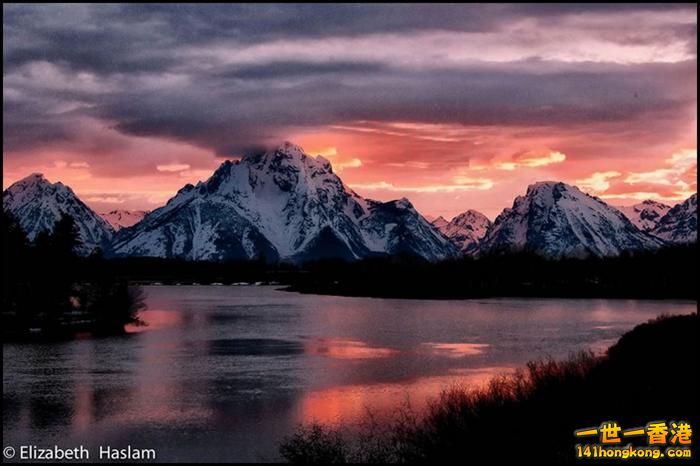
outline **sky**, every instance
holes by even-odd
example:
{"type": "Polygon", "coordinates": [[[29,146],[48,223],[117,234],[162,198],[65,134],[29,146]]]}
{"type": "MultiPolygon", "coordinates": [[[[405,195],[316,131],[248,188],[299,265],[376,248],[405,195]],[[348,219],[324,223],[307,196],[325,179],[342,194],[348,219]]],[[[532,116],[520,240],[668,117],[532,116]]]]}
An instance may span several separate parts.
{"type": "Polygon", "coordinates": [[[492,219],[532,182],[561,179],[612,204],[627,205],[649,198],[673,205],[697,191],[697,6],[668,4],[306,5],[159,4],[155,5],[3,5],[3,188],[35,171],[68,185],[95,210],[158,208],[185,184],[207,179],[221,162],[292,140],[309,154],[326,156],[344,182],[362,196],[380,200],[408,197],[424,215],[449,217],[476,208],[492,219]]]}

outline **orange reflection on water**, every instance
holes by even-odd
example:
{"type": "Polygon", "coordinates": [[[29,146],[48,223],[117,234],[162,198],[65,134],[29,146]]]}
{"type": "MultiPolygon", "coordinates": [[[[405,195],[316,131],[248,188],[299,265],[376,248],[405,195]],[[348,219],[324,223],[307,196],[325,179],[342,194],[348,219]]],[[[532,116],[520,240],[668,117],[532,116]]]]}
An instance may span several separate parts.
{"type": "Polygon", "coordinates": [[[324,424],[354,423],[363,420],[369,409],[374,415],[381,416],[390,415],[409,402],[412,409],[419,412],[425,409],[430,399],[436,399],[443,390],[455,387],[470,389],[484,387],[494,376],[512,371],[511,367],[487,367],[476,369],[463,369],[455,371],[451,375],[424,377],[413,381],[381,384],[355,385],[339,386],[307,393],[300,402],[298,415],[299,422],[306,423],[318,422],[324,424]]]}
{"type": "Polygon", "coordinates": [[[318,355],[336,359],[371,359],[391,357],[399,353],[398,351],[390,348],[372,347],[361,341],[341,339],[326,339],[320,338],[306,342],[304,351],[308,354],[318,355]]]}
{"type": "Polygon", "coordinates": [[[441,356],[454,357],[460,357],[477,355],[482,354],[489,345],[487,344],[471,343],[425,343],[425,346],[429,347],[433,352],[441,356]]]}

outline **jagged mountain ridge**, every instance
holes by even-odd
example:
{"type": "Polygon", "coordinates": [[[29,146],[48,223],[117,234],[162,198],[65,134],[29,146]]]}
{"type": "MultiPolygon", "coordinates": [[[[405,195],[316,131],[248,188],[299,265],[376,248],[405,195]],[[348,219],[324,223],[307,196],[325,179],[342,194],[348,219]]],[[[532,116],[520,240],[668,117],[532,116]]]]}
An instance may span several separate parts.
{"type": "Polygon", "coordinates": [[[88,254],[97,247],[104,248],[108,247],[114,231],[110,225],[77,197],[71,188],[59,182],[53,183],[49,182],[42,174],[34,173],[14,183],[3,192],[3,209],[13,214],[18,220],[30,240],[34,240],[41,231],[51,231],[54,225],[63,213],[69,214],[75,221],[79,231],[82,244],[78,251],[83,254],[88,254]]]}

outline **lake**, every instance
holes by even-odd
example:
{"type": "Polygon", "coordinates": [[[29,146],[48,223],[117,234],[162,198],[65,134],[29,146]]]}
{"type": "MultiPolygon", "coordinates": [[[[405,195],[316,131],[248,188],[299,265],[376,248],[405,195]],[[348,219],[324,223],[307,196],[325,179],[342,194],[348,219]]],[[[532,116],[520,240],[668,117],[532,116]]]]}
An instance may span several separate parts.
{"type": "Polygon", "coordinates": [[[532,359],[547,357],[563,358],[580,349],[602,351],[633,326],[661,314],[688,314],[696,311],[696,302],[620,300],[510,299],[455,300],[403,300],[302,295],[264,286],[146,286],[148,310],[142,314],[148,326],[129,329],[130,335],[101,339],[84,339],[61,343],[3,344],[3,444],[95,448],[103,446],[155,449],[159,461],[275,461],[279,441],[302,422],[355,423],[370,409],[382,416],[406,403],[419,410],[442,389],[457,385],[479,386],[494,375],[508,372],[532,359]]]}

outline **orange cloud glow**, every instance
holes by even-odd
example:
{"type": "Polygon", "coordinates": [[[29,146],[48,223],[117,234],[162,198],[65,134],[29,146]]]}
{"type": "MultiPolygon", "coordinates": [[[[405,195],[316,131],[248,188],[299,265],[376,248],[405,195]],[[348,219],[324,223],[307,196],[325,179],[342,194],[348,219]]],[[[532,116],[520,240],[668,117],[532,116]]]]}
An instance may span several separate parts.
{"type": "Polygon", "coordinates": [[[156,168],[158,171],[165,172],[177,172],[184,171],[190,169],[190,165],[188,164],[165,164],[161,165],[157,165],[156,168]]]}
{"type": "Polygon", "coordinates": [[[547,166],[551,164],[564,162],[566,158],[565,154],[557,151],[552,151],[543,154],[539,153],[527,153],[517,157],[514,161],[508,162],[501,162],[496,164],[496,168],[510,171],[522,167],[530,167],[530,168],[547,166]]]}
{"type": "Polygon", "coordinates": [[[596,172],[586,178],[576,180],[576,183],[580,189],[596,192],[603,192],[610,188],[610,184],[609,179],[621,176],[621,173],[616,171],[608,171],[604,172],[596,172]]]}

